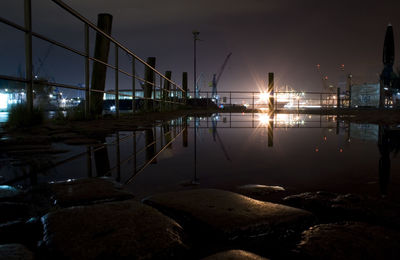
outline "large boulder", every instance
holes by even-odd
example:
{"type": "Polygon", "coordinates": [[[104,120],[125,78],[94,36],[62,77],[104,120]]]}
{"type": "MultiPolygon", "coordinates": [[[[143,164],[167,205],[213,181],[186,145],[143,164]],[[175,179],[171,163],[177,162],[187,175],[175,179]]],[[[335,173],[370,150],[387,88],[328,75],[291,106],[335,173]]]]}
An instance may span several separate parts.
{"type": "Polygon", "coordinates": [[[129,192],[122,190],[122,186],[108,178],[89,178],[85,179],[79,179],[70,181],[66,181],[50,184],[50,191],[54,204],[63,207],[92,204],[97,203],[132,199],[134,196],[129,192]]]}
{"type": "Polygon", "coordinates": [[[14,200],[19,197],[21,196],[22,192],[19,190],[11,186],[5,185],[0,185],[0,201],[7,201],[14,200]]]}
{"type": "Polygon", "coordinates": [[[201,239],[200,243],[208,242],[211,245],[213,239],[217,242],[234,242],[242,244],[256,244],[261,241],[263,243],[267,240],[274,243],[276,239],[281,240],[291,236],[295,231],[304,230],[314,219],[313,215],[307,211],[277,204],[255,200],[245,196],[231,192],[213,189],[196,189],[194,190],[157,194],[145,199],[144,202],[158,209],[162,212],[174,218],[190,231],[195,239],[201,239]]]}
{"type": "Polygon", "coordinates": [[[383,227],[357,222],[347,222],[349,223],[331,224],[323,224],[315,226],[304,232],[302,240],[298,246],[298,248],[304,259],[348,260],[369,259],[383,259],[388,260],[393,259],[400,259],[400,234],[383,227]]]}
{"type": "Polygon", "coordinates": [[[0,259],[9,260],[30,260],[34,259],[34,254],[30,251],[24,246],[20,244],[3,244],[5,245],[0,245],[0,259]]]}
{"type": "Polygon", "coordinates": [[[308,192],[290,196],[284,198],[282,203],[307,210],[312,212],[324,222],[331,222],[347,220],[360,221],[389,226],[400,229],[400,216],[398,213],[400,210],[400,206],[399,204],[382,199],[365,196],[350,194],[340,194],[320,191],[318,192],[308,192]]]}
{"type": "Polygon", "coordinates": [[[202,259],[204,260],[269,260],[266,258],[264,258],[260,256],[246,251],[240,250],[230,250],[226,251],[214,254],[205,258],[202,259]]]}
{"type": "Polygon", "coordinates": [[[49,253],[51,258],[55,256],[67,259],[110,259],[121,258],[144,259],[180,257],[186,250],[183,235],[183,230],[179,224],[150,207],[133,200],[66,208],[48,214],[42,217],[44,228],[44,235],[43,246],[49,253]]]}

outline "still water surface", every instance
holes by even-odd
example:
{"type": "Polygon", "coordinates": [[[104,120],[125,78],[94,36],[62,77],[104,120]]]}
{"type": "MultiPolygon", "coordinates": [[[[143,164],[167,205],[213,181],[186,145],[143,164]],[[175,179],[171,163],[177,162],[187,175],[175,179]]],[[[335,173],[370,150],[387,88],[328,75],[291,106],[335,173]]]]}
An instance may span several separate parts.
{"type": "MultiPolygon", "coordinates": [[[[335,116],[280,114],[269,116],[265,114],[219,114],[211,117],[195,118],[180,118],[167,123],[133,132],[119,132],[102,141],[108,145],[103,149],[81,146],[53,145],[58,149],[69,149],[68,153],[51,157],[53,164],[80,153],[84,155],[55,167],[44,174],[37,176],[35,180],[27,179],[17,182],[23,185],[29,185],[33,182],[38,182],[104,175],[111,176],[123,184],[140,198],[154,193],[194,188],[219,188],[233,190],[239,186],[249,184],[278,185],[293,193],[298,192],[322,190],[337,192],[361,193],[376,196],[387,195],[390,199],[399,200],[400,174],[400,160],[395,151],[400,147],[398,131],[390,131],[390,139],[382,126],[367,124],[355,124],[337,120],[335,116]]],[[[6,180],[10,180],[22,174],[20,169],[10,166],[7,170],[2,169],[1,173],[6,180]]]]}

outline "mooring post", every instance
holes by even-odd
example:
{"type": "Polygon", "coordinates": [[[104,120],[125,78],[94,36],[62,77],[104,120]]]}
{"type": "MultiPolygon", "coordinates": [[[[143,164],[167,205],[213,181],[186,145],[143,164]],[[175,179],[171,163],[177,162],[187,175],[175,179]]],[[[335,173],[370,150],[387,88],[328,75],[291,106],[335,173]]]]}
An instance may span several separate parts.
{"type": "Polygon", "coordinates": [[[25,0],[24,5],[24,20],[26,32],[25,33],[25,58],[26,76],[25,76],[27,81],[26,86],[26,103],[29,115],[33,110],[33,76],[32,53],[32,17],[31,0],[25,0]]]}
{"type": "Polygon", "coordinates": [[[145,66],[145,75],[144,94],[144,110],[146,111],[150,111],[149,99],[150,100],[151,99],[153,90],[153,86],[155,85],[155,77],[154,73],[153,68],[155,68],[156,61],[156,57],[148,57],[147,60],[147,64],[149,64],[152,68],[148,67],[149,66],[145,66]]]}
{"type": "Polygon", "coordinates": [[[268,99],[269,107],[269,111],[274,111],[275,107],[274,109],[274,74],[273,72],[269,72],[268,75],[268,87],[269,101],[268,99]]]}
{"type": "Polygon", "coordinates": [[[255,103],[255,94],[256,93],[252,92],[252,106],[253,110],[252,108],[253,112],[252,110],[253,116],[254,117],[255,103]]]}
{"type": "Polygon", "coordinates": [[[134,115],[136,108],[136,74],[135,63],[135,59],[136,58],[132,57],[132,76],[133,74],[132,81],[132,112],[134,115]]]}
{"type": "MultiPolygon", "coordinates": [[[[164,79],[163,94],[162,101],[163,99],[163,108],[164,110],[166,106],[167,107],[165,104],[165,102],[170,102],[169,98],[171,90],[171,85],[170,81],[164,79]]],[[[170,80],[172,77],[172,71],[166,71],[165,73],[165,77],[170,80]]],[[[170,103],[168,103],[168,108],[169,110],[170,108],[170,103]]]]}
{"type": "Polygon", "coordinates": [[[115,44],[115,101],[116,115],[118,119],[119,117],[119,62],[118,55],[119,57],[118,45],[115,44]]]}
{"type": "Polygon", "coordinates": [[[340,107],[340,101],[341,103],[340,96],[340,88],[337,88],[337,109],[341,108],[340,107]]]}
{"type": "Polygon", "coordinates": [[[322,93],[320,93],[320,109],[322,109],[322,104],[323,106],[322,101],[322,93]]]}
{"type": "MultiPolygon", "coordinates": [[[[91,85],[91,90],[99,90],[94,92],[91,92],[90,99],[91,112],[98,115],[102,114],[103,108],[103,101],[105,86],[107,66],[99,62],[94,61],[93,66],[91,85]]],[[[110,40],[105,37],[98,32],[96,35],[94,58],[101,61],[101,62],[108,63],[108,59],[110,46],[110,40]]],[[[98,14],[98,20],[97,27],[107,34],[111,36],[112,20],[112,14],[98,14]]]]}
{"type": "Polygon", "coordinates": [[[230,102],[230,107],[232,110],[232,93],[230,90],[229,94],[230,92],[230,101],[229,104],[230,102]]]}
{"type": "Polygon", "coordinates": [[[183,72],[182,77],[182,84],[183,92],[182,90],[183,99],[183,103],[186,104],[187,102],[187,98],[188,82],[188,74],[187,72],[183,72]]]}
{"type": "Polygon", "coordinates": [[[90,114],[90,84],[90,62],[89,55],[90,57],[89,40],[89,28],[88,24],[85,23],[84,28],[84,37],[85,57],[85,118],[89,118],[90,114]]]}
{"type": "Polygon", "coordinates": [[[272,119],[269,119],[267,132],[268,138],[268,147],[273,147],[273,139],[274,123],[274,114],[270,114],[272,115],[272,119]]]}

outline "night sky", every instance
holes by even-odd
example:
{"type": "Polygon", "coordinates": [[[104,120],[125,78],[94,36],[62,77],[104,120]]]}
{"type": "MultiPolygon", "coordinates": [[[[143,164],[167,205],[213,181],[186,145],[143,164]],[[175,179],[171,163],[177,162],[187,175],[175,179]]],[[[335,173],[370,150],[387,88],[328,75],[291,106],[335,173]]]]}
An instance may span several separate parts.
{"type": "MultiPolygon", "coordinates": [[[[382,50],[386,27],[389,22],[393,25],[395,36],[396,54],[400,54],[400,0],[365,1],[339,0],[333,1],[295,0],[251,0],[243,1],[221,0],[204,0],[200,1],[186,0],[112,0],[66,0],[65,2],[96,24],[97,13],[107,12],[114,16],[112,35],[144,60],[148,55],[157,57],[157,69],[163,72],[167,70],[173,70],[173,79],[180,83],[181,72],[188,71],[190,87],[192,90],[193,62],[193,37],[191,32],[195,29],[200,31],[200,38],[204,41],[198,42],[198,75],[204,72],[204,81],[202,90],[212,90],[207,86],[214,72],[218,71],[228,53],[233,53],[219,84],[219,90],[255,90],[266,82],[268,72],[275,72],[277,86],[287,85],[295,90],[321,91],[323,87],[321,77],[326,74],[329,78],[329,83],[334,85],[345,80],[347,73],[353,73],[356,83],[377,82],[378,76],[382,69],[382,50]],[[321,64],[322,74],[317,71],[316,64],[321,64]],[[340,70],[340,64],[345,64],[345,72],[340,70]]],[[[33,29],[83,51],[83,25],[68,15],[49,0],[33,0],[33,29]]],[[[62,83],[79,84],[83,82],[83,59],[53,47],[39,74],[50,77],[62,83]],[[64,59],[66,63],[60,63],[60,58],[64,59]]],[[[1,74],[18,75],[18,66],[24,68],[24,55],[23,34],[14,32],[5,25],[0,24],[1,36],[0,40],[1,74]]],[[[23,25],[23,0],[1,0],[0,5],[0,16],[23,25]]],[[[44,56],[49,45],[36,39],[35,45],[34,63],[38,69],[39,58],[44,56]]],[[[128,70],[129,61],[121,58],[122,67],[128,70]]],[[[128,82],[122,79],[120,88],[129,88],[128,82]]],[[[394,67],[399,67],[400,61],[397,55],[394,67]]],[[[112,83],[112,76],[108,76],[108,82],[112,83]]],[[[90,40],[94,43],[94,32],[90,40]]]]}

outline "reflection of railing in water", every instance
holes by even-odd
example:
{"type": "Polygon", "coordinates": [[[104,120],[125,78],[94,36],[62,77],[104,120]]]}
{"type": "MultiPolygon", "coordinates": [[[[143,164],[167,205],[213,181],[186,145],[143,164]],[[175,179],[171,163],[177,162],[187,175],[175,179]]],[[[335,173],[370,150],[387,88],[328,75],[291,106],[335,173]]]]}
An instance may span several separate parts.
{"type": "MultiPolygon", "coordinates": [[[[287,114],[272,114],[264,113],[246,114],[248,113],[238,114],[226,113],[219,115],[215,115],[211,117],[200,118],[197,122],[197,129],[216,127],[219,128],[267,128],[271,125],[275,128],[337,128],[339,123],[336,117],[337,116],[315,115],[287,114]],[[238,117],[246,119],[244,120],[232,119],[232,117],[238,117]],[[309,120],[313,118],[317,118],[317,120],[309,120]]],[[[194,126],[190,126],[192,129],[194,126]]]]}
{"type": "Polygon", "coordinates": [[[49,172],[72,162],[79,163],[78,160],[86,157],[86,175],[93,178],[94,164],[96,177],[105,176],[111,176],[114,171],[116,172],[116,180],[121,182],[121,167],[132,160],[133,164],[132,170],[132,174],[127,178],[126,183],[131,182],[135,176],[141,172],[149,165],[154,162],[161,152],[170,147],[175,140],[183,133],[183,145],[188,144],[187,135],[187,129],[186,118],[179,118],[170,122],[161,124],[142,130],[133,130],[132,133],[120,138],[120,132],[116,132],[114,141],[93,146],[87,146],[86,150],[70,157],[61,160],[50,165],[21,176],[6,181],[0,184],[14,184],[27,179],[31,179],[31,184],[36,184],[36,175],[49,172]],[[133,152],[128,157],[121,160],[121,144],[132,140],[133,152]],[[110,166],[108,147],[115,146],[117,151],[115,153],[116,161],[115,165],[110,166]],[[144,159],[140,160],[141,153],[145,153],[144,159]],[[145,140],[141,140],[143,136],[145,140]]]}

